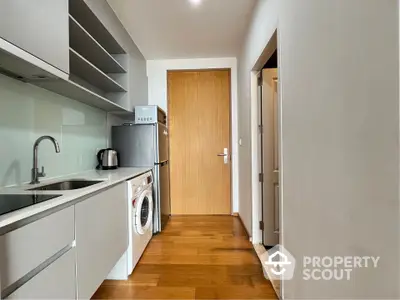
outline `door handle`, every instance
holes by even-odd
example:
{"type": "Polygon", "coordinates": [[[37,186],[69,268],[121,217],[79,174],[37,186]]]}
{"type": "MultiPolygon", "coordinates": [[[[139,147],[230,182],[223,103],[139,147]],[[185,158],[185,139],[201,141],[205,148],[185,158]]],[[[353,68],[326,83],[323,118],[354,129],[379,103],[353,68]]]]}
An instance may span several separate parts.
{"type": "Polygon", "coordinates": [[[228,152],[228,148],[224,148],[224,152],[222,153],[217,154],[218,157],[224,157],[224,164],[228,164],[228,160],[229,156],[228,152]]]}

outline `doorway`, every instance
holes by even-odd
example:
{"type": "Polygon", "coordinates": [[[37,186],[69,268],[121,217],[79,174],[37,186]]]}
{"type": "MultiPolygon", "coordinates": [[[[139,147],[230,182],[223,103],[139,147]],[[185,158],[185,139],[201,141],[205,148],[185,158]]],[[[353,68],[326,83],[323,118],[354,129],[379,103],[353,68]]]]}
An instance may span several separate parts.
{"type": "Polygon", "coordinates": [[[168,71],[167,76],[168,102],[168,119],[170,134],[170,159],[171,215],[231,215],[231,126],[230,105],[231,77],[230,70],[200,70],[168,71]]]}
{"type": "Polygon", "coordinates": [[[261,94],[259,106],[260,114],[260,124],[261,128],[260,133],[260,145],[261,149],[260,166],[262,177],[260,181],[262,200],[262,218],[263,244],[268,249],[279,244],[280,211],[279,188],[279,115],[278,80],[278,71],[277,67],[273,66],[269,68],[265,68],[260,72],[261,94]]]}
{"type": "MultiPolygon", "coordinates": [[[[264,257],[268,249],[278,244],[284,245],[282,226],[283,219],[282,202],[282,175],[280,168],[282,159],[281,150],[281,88],[279,82],[279,64],[278,33],[276,30],[253,68],[251,75],[251,122],[252,144],[252,163],[253,171],[252,176],[253,206],[252,210],[253,222],[253,243],[260,260],[264,257]]],[[[284,281],[272,279],[271,282],[278,296],[282,295],[284,281]]],[[[271,280],[268,269],[264,267],[264,271],[271,280]]]]}

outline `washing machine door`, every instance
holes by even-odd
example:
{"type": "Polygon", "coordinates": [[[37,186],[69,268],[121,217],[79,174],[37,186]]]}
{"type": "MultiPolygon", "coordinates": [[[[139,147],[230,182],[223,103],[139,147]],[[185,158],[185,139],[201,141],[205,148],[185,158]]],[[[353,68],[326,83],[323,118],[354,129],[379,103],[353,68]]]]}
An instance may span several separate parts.
{"type": "Polygon", "coordinates": [[[141,194],[136,204],[136,210],[134,218],[135,220],[135,229],[138,234],[143,235],[150,227],[152,223],[153,215],[153,201],[152,194],[151,190],[144,190],[141,194]]]}

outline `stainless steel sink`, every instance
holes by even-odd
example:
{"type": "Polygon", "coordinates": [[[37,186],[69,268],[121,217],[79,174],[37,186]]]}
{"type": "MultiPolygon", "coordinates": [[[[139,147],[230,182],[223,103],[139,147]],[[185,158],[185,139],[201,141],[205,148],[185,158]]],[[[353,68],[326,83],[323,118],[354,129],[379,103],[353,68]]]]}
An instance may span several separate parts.
{"type": "Polygon", "coordinates": [[[67,180],[69,181],[64,181],[46,185],[30,189],[28,190],[37,191],[47,191],[47,190],[51,191],[66,190],[72,190],[84,188],[89,186],[103,182],[104,181],[100,181],[80,180],[67,180]]]}

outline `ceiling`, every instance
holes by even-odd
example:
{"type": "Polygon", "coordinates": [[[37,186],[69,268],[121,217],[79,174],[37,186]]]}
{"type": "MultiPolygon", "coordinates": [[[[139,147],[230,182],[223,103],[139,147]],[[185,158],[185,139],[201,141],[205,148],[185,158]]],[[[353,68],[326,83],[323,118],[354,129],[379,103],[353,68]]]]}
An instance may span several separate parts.
{"type": "Polygon", "coordinates": [[[203,0],[198,6],[194,5],[188,0],[107,0],[119,18],[146,59],[196,58],[225,57],[236,57],[242,45],[256,0],[203,0]]]}

